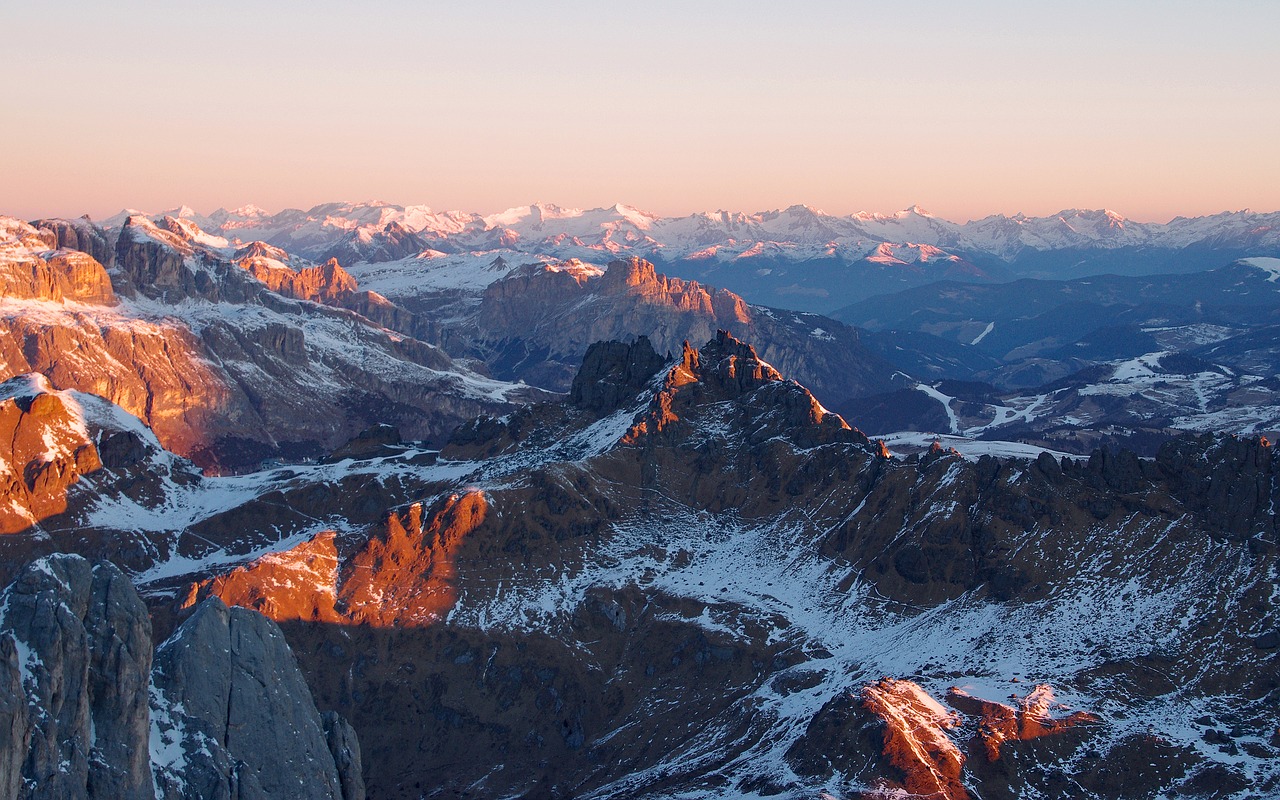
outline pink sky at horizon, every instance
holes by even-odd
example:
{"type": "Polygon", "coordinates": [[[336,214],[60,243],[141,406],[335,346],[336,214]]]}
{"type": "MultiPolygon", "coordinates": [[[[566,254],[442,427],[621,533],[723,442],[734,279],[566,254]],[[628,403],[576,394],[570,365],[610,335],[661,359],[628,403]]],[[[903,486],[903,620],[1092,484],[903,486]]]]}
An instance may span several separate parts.
{"type": "Polygon", "coordinates": [[[0,127],[0,215],[108,217],[127,206],[155,212],[185,204],[205,213],[252,203],[270,210],[372,198],[488,214],[540,200],[583,209],[626,203],[665,217],[717,209],[750,212],[805,203],[839,216],[860,211],[891,213],[917,203],[940,217],[960,221],[999,213],[1044,216],[1069,208],[1109,208],[1140,222],[1280,206],[1280,67],[1267,36],[1280,27],[1280,4],[1249,0],[1206,5],[1189,2],[1080,3],[1049,9],[1001,0],[956,4],[923,2],[904,7],[816,0],[786,8],[764,2],[653,3],[640,10],[611,3],[565,2],[550,9],[512,3],[451,4],[380,0],[358,15],[339,2],[207,3],[193,9],[137,0],[109,5],[57,1],[0,11],[5,31],[56,31],[56,35],[9,36],[0,61],[9,79],[0,88],[6,107],[21,110],[18,123],[0,127]]]}

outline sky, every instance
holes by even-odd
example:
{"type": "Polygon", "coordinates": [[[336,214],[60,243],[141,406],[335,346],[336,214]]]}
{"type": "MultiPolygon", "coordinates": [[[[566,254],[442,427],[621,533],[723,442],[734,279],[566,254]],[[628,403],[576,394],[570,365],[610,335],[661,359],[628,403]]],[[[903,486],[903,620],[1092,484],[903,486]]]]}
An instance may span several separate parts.
{"type": "Polygon", "coordinates": [[[958,222],[995,213],[1050,214],[1065,208],[1110,208],[1135,219],[1157,221],[1237,209],[1280,210],[1280,59],[1274,53],[1280,6],[1275,0],[1011,2],[905,2],[701,0],[630,2],[235,1],[98,3],[46,1],[0,4],[0,215],[109,217],[125,206],[155,212],[184,204],[203,212],[253,203],[272,211],[327,202],[373,200],[488,213],[536,201],[589,209],[624,202],[664,216],[720,209],[752,212],[804,203],[834,214],[896,210],[916,204],[958,222]]]}

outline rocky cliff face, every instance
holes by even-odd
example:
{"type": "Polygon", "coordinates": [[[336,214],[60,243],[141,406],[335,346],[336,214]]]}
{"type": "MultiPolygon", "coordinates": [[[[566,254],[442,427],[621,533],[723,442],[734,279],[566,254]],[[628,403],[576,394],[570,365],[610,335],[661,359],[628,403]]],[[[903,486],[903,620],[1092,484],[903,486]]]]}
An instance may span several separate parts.
{"type": "Polygon", "coordinates": [[[389,514],[384,535],[372,537],[357,550],[340,560],[333,531],[326,531],[291,549],[255,561],[228,574],[192,587],[186,603],[211,595],[229,604],[257,609],[275,621],[296,620],[387,628],[411,628],[431,625],[442,621],[458,600],[457,575],[453,559],[463,539],[483,523],[489,506],[481,492],[448,497],[424,519],[423,505],[415,502],[402,514],[389,514]]]}
{"type": "Polygon", "coordinates": [[[363,800],[359,743],[342,718],[331,712],[321,718],[279,629],[255,612],[227,608],[214,599],[201,606],[156,653],[154,668],[149,612],[126,576],[108,562],[93,566],[80,557],[61,555],[35,561],[0,597],[0,684],[7,688],[0,701],[0,798],[244,798],[300,797],[363,800]]]}
{"type": "Polygon", "coordinates": [[[752,307],[734,293],[658,274],[651,263],[635,258],[611,262],[603,275],[580,265],[535,265],[516,271],[486,288],[477,319],[479,334],[497,352],[488,359],[498,374],[512,374],[564,390],[590,343],[645,335],[659,353],[679,353],[685,341],[704,342],[722,329],[742,339],[760,343],[762,358],[808,387],[836,410],[849,398],[883,391],[893,385],[894,369],[862,345],[855,330],[825,319],[820,327],[805,315],[752,307]]]}
{"type": "MultiPolygon", "coordinates": [[[[80,229],[68,224],[64,226],[39,227],[6,218],[0,222],[0,296],[12,300],[46,300],[56,302],[72,301],[96,304],[110,304],[116,300],[106,271],[93,255],[81,251],[80,229]]],[[[95,249],[93,240],[82,244],[91,251],[95,249]]]]}
{"type": "Polygon", "coordinates": [[[109,268],[113,265],[115,253],[114,240],[100,227],[92,222],[88,216],[75,219],[42,219],[33,221],[31,225],[38,229],[51,232],[55,238],[56,248],[78,251],[88,255],[105,267],[109,268]]]}
{"type": "Polygon", "coordinates": [[[67,507],[67,490],[83,476],[102,467],[99,453],[86,426],[83,411],[70,393],[53,391],[44,376],[28,374],[0,383],[0,534],[13,533],[27,529],[40,520],[65,511],[67,507]]]}
{"type": "Polygon", "coordinates": [[[420,327],[411,315],[372,293],[358,291],[353,280],[336,263],[296,270],[269,265],[274,251],[260,248],[242,255],[246,266],[236,265],[221,240],[203,233],[189,221],[166,217],[155,223],[137,215],[126,220],[115,245],[115,265],[109,275],[89,254],[68,250],[46,251],[74,234],[93,242],[98,230],[56,220],[39,229],[14,220],[6,221],[0,246],[0,281],[9,297],[31,301],[8,304],[0,318],[0,379],[32,371],[46,375],[54,387],[99,394],[146,421],[170,449],[214,470],[243,470],[271,457],[318,458],[373,424],[389,422],[412,438],[441,440],[461,421],[538,393],[487,379],[430,344],[383,328],[385,323],[406,331],[420,327]],[[111,282],[126,301],[116,304],[111,282]]]}
{"type": "Polygon", "coordinates": [[[108,565],[91,568],[87,561],[73,556],[38,561],[0,596],[0,649],[10,652],[5,683],[14,691],[0,761],[11,768],[5,771],[5,797],[58,798],[154,798],[148,754],[148,679],[151,661],[151,628],[147,610],[125,576],[108,565]]]}
{"type": "MultiPolygon", "coordinates": [[[[243,609],[229,609],[215,598],[200,605],[157,651],[153,682],[157,706],[157,725],[162,745],[183,751],[160,773],[159,794],[174,798],[191,796],[189,790],[197,786],[200,797],[243,796],[347,799],[325,728],[294,658],[278,628],[260,614],[243,609]]],[[[359,757],[338,718],[329,723],[345,769],[359,768],[359,757]]],[[[358,793],[358,782],[347,781],[358,793]]]]}

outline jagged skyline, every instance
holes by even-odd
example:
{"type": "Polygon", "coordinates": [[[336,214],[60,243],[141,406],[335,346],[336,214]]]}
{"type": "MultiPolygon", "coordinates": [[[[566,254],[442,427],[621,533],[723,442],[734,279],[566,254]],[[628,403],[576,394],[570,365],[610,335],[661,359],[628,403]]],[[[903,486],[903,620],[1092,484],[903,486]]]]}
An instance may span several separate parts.
{"type": "Polygon", "coordinates": [[[997,2],[928,8],[865,8],[820,1],[785,10],[767,3],[649,7],[642,15],[580,3],[548,9],[375,4],[356,16],[337,6],[220,3],[178,10],[138,0],[106,8],[73,1],[4,10],[8,31],[37,31],[57,19],[57,48],[40,36],[15,36],[0,62],[14,78],[0,92],[28,121],[0,132],[0,210],[24,217],[113,214],[122,207],[307,207],[333,198],[376,198],[490,212],[538,199],[589,209],[623,201],[667,217],[716,208],[761,209],[808,203],[834,214],[901,209],[918,202],[947,219],[975,219],[994,213],[1044,215],[1066,208],[1112,208],[1143,222],[1247,208],[1280,209],[1280,165],[1268,136],[1280,121],[1280,107],[1267,102],[1278,76],[1263,35],[1280,21],[1280,6],[1256,3],[1115,8],[1083,3],[1067,14],[997,2]]]}

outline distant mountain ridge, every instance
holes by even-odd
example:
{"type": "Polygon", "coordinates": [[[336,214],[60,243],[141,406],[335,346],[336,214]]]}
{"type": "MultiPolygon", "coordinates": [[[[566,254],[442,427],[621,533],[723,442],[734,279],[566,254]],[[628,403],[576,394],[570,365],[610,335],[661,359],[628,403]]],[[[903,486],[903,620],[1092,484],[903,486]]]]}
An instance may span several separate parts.
{"type": "MultiPolygon", "coordinates": [[[[1043,217],[998,214],[958,224],[914,206],[893,214],[861,213],[837,217],[803,205],[753,213],[717,211],[664,218],[624,204],[594,209],[573,209],[540,202],[494,214],[433,210],[426,206],[370,202],[322,204],[308,210],[288,209],[272,214],[252,205],[203,215],[185,206],[156,215],[192,221],[209,234],[243,242],[260,240],[313,260],[337,257],[343,264],[493,252],[603,263],[621,256],[637,256],[658,264],[670,275],[721,285],[758,303],[823,313],[866,297],[941,280],[1000,282],[1016,277],[1067,278],[1106,273],[1135,274],[1194,271],[1246,256],[1280,255],[1280,212],[1235,211],[1200,217],[1179,217],[1167,223],[1136,222],[1110,210],[1069,209],[1043,217]]],[[[135,211],[125,211],[102,222],[108,228],[121,226],[135,211]]]]}
{"type": "MultiPolygon", "coordinates": [[[[917,251],[916,259],[945,258],[956,252],[981,252],[1009,262],[1025,250],[1138,247],[1181,248],[1200,243],[1237,239],[1265,246],[1280,244],[1280,212],[1227,211],[1214,215],[1176,218],[1167,223],[1137,222],[1109,209],[1068,209],[1043,217],[997,214],[961,223],[937,217],[917,205],[892,214],[861,212],[849,215],[830,215],[805,204],[752,213],[718,210],[664,218],[621,203],[605,208],[573,209],[542,202],[487,215],[472,212],[431,210],[428,206],[371,202],[321,204],[308,210],[288,209],[272,214],[256,206],[217,210],[206,216],[184,206],[154,215],[194,220],[203,230],[242,240],[286,240],[302,252],[324,246],[352,232],[382,233],[390,224],[399,235],[410,233],[474,250],[519,245],[574,247],[603,252],[663,252],[675,258],[721,258],[741,255],[757,244],[775,243],[794,256],[845,255],[887,259],[879,244],[909,246],[917,251]]],[[[138,211],[126,210],[101,222],[107,227],[117,227],[138,211]]]]}

